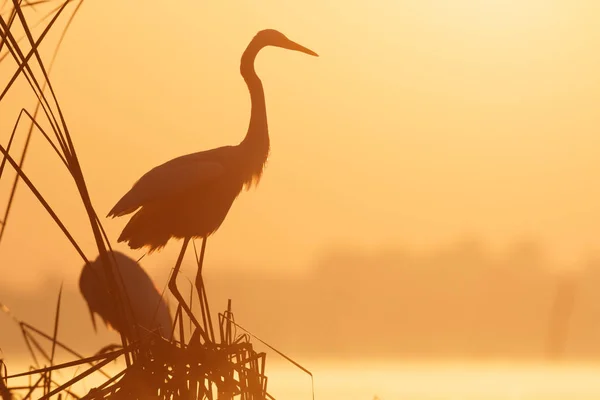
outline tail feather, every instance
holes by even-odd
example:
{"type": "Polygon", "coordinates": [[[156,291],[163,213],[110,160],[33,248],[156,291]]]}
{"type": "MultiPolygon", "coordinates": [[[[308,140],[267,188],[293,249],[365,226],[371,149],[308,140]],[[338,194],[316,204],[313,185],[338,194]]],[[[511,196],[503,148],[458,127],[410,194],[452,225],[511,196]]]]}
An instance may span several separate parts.
{"type": "Polygon", "coordinates": [[[124,228],[117,242],[127,242],[130,249],[139,249],[147,247],[149,253],[159,250],[166,245],[171,235],[163,229],[160,229],[160,223],[156,218],[151,215],[151,211],[145,208],[143,208],[133,215],[133,216],[124,228]]]}

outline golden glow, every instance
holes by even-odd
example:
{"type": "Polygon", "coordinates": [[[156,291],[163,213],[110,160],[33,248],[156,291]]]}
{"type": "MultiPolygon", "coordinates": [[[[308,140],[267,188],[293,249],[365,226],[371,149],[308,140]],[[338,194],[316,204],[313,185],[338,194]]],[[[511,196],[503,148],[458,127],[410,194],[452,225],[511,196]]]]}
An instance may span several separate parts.
{"type": "MultiPolygon", "coordinates": [[[[247,130],[250,100],[239,70],[240,55],[257,30],[275,28],[321,55],[318,59],[268,47],[258,55],[256,70],[264,83],[272,149],[259,187],[241,194],[218,232],[209,239],[204,267],[208,290],[219,311],[227,298],[232,298],[238,321],[269,341],[291,344],[284,351],[335,344],[340,355],[360,350],[361,330],[377,337],[369,341],[389,352],[389,336],[406,347],[392,357],[419,346],[422,355],[467,354],[481,342],[477,356],[514,350],[524,358],[544,355],[558,279],[545,269],[584,267],[588,256],[600,252],[600,1],[594,0],[394,0],[215,1],[181,0],[176,2],[85,1],[62,46],[51,78],[74,140],[96,210],[101,218],[144,172],[176,156],[239,142],[247,130]],[[344,249],[340,262],[328,266],[321,256],[336,248],[344,249]],[[276,325],[283,317],[294,323],[276,325]],[[435,347],[441,334],[448,340],[435,347]],[[289,275],[277,285],[277,275],[289,275]]],[[[366,362],[356,367],[313,365],[319,398],[391,399],[445,394],[463,398],[490,398],[490,394],[527,399],[558,394],[598,396],[598,366],[501,365],[378,365],[366,362]]],[[[0,274],[5,290],[0,296],[27,299],[8,304],[18,316],[35,325],[49,326],[59,280],[68,281],[64,312],[87,311],[74,285],[84,263],[31,193],[20,184],[7,232],[0,245],[0,274]]],[[[34,136],[25,170],[91,259],[96,257],[94,240],[72,180],[39,135],[34,136]]],[[[579,276],[567,354],[597,356],[596,267],[579,276]]],[[[276,365],[270,372],[269,384],[276,398],[309,398],[309,378],[276,365]]],[[[34,108],[34,98],[23,80],[0,105],[0,143],[5,144],[20,107],[34,108]]],[[[162,291],[181,244],[173,240],[164,250],[145,257],[142,263],[162,291]]],[[[73,335],[92,346],[110,336],[103,327],[96,336],[88,325],[60,330],[61,339],[73,335]]],[[[114,247],[136,259],[144,255],[115,242],[127,218],[101,220],[114,247]]],[[[0,179],[0,214],[9,196],[12,171],[0,179]]],[[[179,283],[194,276],[193,250],[188,251],[179,283]]],[[[0,323],[13,328],[13,343],[21,337],[16,325],[3,316],[0,323]]],[[[27,129],[23,127],[14,146],[18,155],[27,129]]],[[[0,78],[6,77],[14,64],[0,64],[0,78]]],[[[1,348],[7,359],[25,348],[1,348]]]]}
{"type": "MultiPolygon", "coordinates": [[[[470,233],[498,247],[525,237],[540,238],[560,265],[570,265],[600,245],[600,189],[593,182],[600,181],[598,117],[600,94],[600,32],[596,22],[600,12],[595,2],[507,1],[375,1],[321,2],[245,4],[182,2],[176,7],[162,7],[158,3],[141,8],[131,4],[109,0],[85,3],[68,34],[55,68],[53,80],[75,139],[97,210],[102,216],[143,172],[175,156],[240,141],[248,124],[249,98],[239,71],[239,56],[252,36],[261,28],[276,28],[322,55],[317,60],[276,49],[266,49],[258,57],[257,70],[265,85],[273,153],[258,189],[241,194],[219,233],[210,240],[207,265],[305,272],[317,250],[339,243],[378,247],[405,244],[426,248],[470,233]]],[[[11,226],[0,251],[2,266],[22,262],[39,267],[24,271],[21,278],[38,276],[36,271],[80,271],[78,258],[24,186],[20,188],[11,226]],[[25,240],[32,235],[43,240],[25,240]]],[[[35,139],[26,168],[89,252],[94,246],[72,183],[39,138],[35,139]]],[[[155,271],[170,263],[178,246],[173,245],[147,261],[155,271]]],[[[109,235],[116,238],[125,221],[104,220],[109,235]]],[[[2,111],[3,133],[17,114],[2,111]]],[[[21,105],[28,93],[25,86],[15,96],[21,105]]],[[[8,194],[7,182],[0,185],[3,200],[8,194]]]]}
{"type": "Polygon", "coordinates": [[[554,1],[533,0],[525,2],[514,0],[460,0],[456,1],[435,1],[427,2],[419,7],[423,9],[423,13],[442,25],[456,27],[469,31],[476,35],[485,35],[487,31],[531,31],[544,28],[544,24],[557,17],[560,11],[558,5],[554,1]]]}

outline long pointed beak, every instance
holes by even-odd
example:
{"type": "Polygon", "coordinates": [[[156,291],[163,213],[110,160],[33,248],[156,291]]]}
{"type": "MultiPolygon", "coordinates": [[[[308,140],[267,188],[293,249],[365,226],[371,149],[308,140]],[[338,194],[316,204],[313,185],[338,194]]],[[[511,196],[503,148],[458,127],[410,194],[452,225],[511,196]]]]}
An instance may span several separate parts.
{"type": "Polygon", "coordinates": [[[286,47],[287,49],[302,52],[309,55],[318,57],[319,55],[315,52],[297,43],[290,40],[286,47]]]}

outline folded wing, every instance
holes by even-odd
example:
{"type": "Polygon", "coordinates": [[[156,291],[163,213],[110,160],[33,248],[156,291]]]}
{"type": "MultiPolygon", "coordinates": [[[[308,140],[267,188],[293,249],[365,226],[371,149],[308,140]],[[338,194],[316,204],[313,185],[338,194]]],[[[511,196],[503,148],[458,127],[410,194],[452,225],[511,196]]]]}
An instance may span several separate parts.
{"type": "Polygon", "coordinates": [[[154,168],[140,178],[133,186],[117,203],[109,213],[108,217],[119,217],[133,212],[145,204],[163,198],[179,194],[196,186],[207,183],[219,178],[225,171],[224,166],[218,161],[207,159],[206,154],[202,152],[179,157],[154,168]]]}

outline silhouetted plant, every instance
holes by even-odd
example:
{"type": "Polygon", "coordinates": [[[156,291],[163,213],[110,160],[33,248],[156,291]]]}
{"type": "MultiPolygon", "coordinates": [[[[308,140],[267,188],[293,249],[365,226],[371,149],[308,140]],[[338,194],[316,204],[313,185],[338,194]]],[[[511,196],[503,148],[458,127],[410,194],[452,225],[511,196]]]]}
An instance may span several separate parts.
{"type": "MultiPolygon", "coordinates": [[[[47,69],[37,49],[69,4],[77,3],[57,44],[57,50],[72,19],[83,2],[63,1],[45,17],[51,19],[36,40],[23,10],[35,4],[49,3],[53,1],[27,2],[12,0],[12,7],[7,18],[0,14],[0,63],[9,54],[19,66],[0,94],[0,103],[18,77],[24,76],[38,100],[33,114],[23,108],[18,117],[7,146],[0,146],[3,158],[0,164],[0,179],[7,163],[17,172],[6,211],[0,227],[0,241],[6,228],[17,183],[21,179],[36,197],[85,262],[89,261],[74,238],[34,184],[23,171],[23,163],[34,128],[41,133],[72,176],[87,215],[108,285],[109,297],[114,300],[115,317],[120,320],[122,346],[103,349],[93,357],[84,357],[58,340],[61,290],[58,295],[53,332],[49,335],[11,315],[20,328],[36,368],[27,372],[0,377],[0,394],[15,389],[27,390],[26,399],[41,388],[44,399],[64,393],[79,399],[69,388],[75,383],[95,372],[103,373],[108,380],[82,398],[166,399],[231,399],[238,395],[243,399],[273,398],[266,392],[265,353],[257,353],[253,348],[248,333],[236,336],[234,327],[242,328],[234,322],[230,301],[226,312],[219,314],[219,341],[215,336],[203,284],[199,289],[203,326],[195,329],[186,342],[182,308],[185,303],[180,300],[171,330],[179,332],[179,341],[172,334],[170,341],[156,334],[140,335],[133,319],[126,291],[118,290],[122,276],[113,273],[116,262],[109,241],[94,209],[66,120],[49,77],[56,51],[47,69]],[[18,162],[11,156],[10,151],[18,124],[25,119],[30,123],[26,144],[18,162]],[[88,364],[92,366],[64,383],[59,383],[52,379],[52,371],[88,364]],[[100,369],[122,355],[125,359],[127,368],[111,378],[100,369]],[[25,376],[36,377],[28,387],[12,388],[7,384],[8,379],[25,376]],[[79,360],[55,365],[56,348],[64,349],[79,360]],[[43,129],[38,120],[43,117],[50,126],[50,135],[43,129]],[[40,342],[40,338],[50,343],[50,352],[46,351],[40,342]],[[42,368],[37,360],[40,355],[50,365],[42,368]],[[32,63],[41,71],[41,79],[33,72],[32,63]],[[14,32],[19,25],[23,32],[22,37],[17,37],[14,32]]],[[[312,376],[310,372],[280,352],[270,347],[278,353],[312,376]]],[[[197,261],[201,269],[203,250],[197,261]]],[[[10,310],[2,305],[2,310],[10,315],[10,310]]],[[[193,319],[192,308],[190,303],[189,312],[193,319]]]]}

